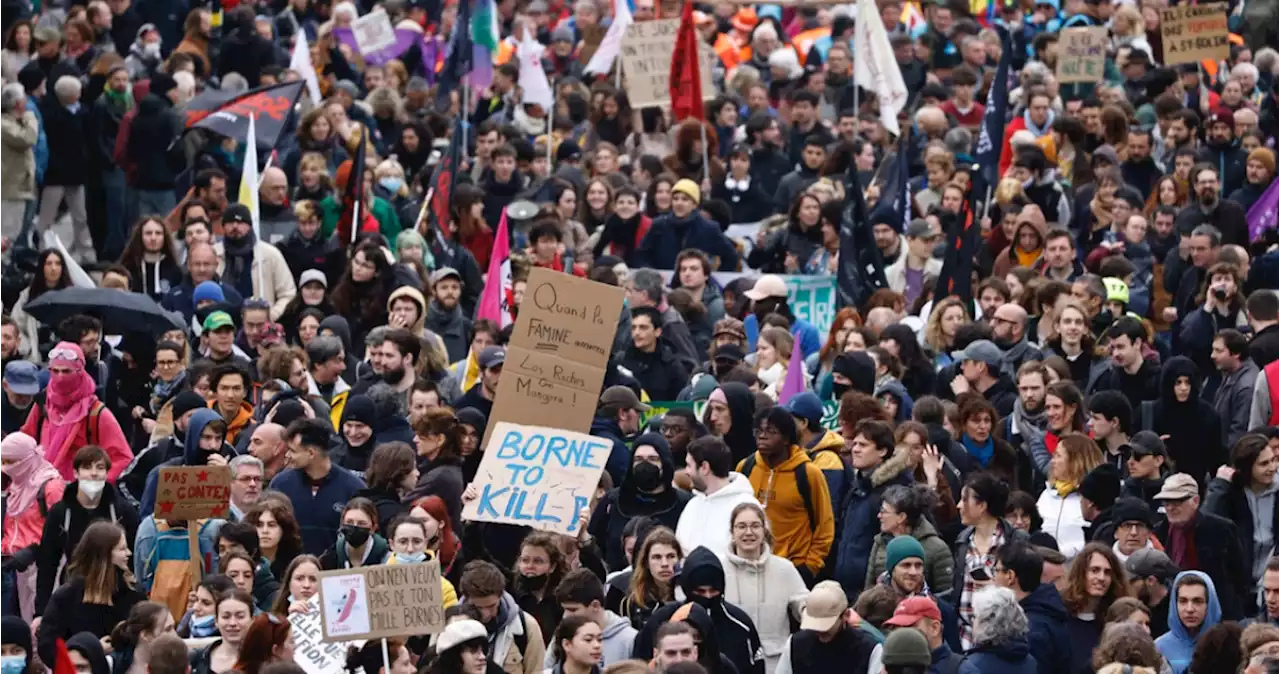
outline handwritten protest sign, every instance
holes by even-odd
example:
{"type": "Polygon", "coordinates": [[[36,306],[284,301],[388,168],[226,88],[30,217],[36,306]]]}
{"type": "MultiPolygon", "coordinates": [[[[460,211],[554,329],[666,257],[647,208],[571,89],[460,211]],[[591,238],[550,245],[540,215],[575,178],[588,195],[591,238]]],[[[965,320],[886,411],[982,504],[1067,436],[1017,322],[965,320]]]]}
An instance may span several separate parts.
{"type": "Polygon", "coordinates": [[[612,449],[611,442],[589,435],[545,427],[520,425],[504,422],[498,424],[485,448],[475,481],[479,494],[478,498],[464,505],[463,516],[466,520],[511,523],[563,534],[576,535],[579,511],[589,503],[612,449]]]}
{"type": "Polygon", "coordinates": [[[1195,63],[1206,59],[1219,60],[1228,58],[1230,51],[1228,39],[1228,10],[1226,2],[1194,5],[1182,5],[1160,9],[1164,65],[1175,65],[1185,63],[1195,63]]]}
{"type": "Polygon", "coordinates": [[[488,443],[498,422],[550,426],[571,431],[585,432],[589,429],[610,355],[623,300],[622,289],[536,267],[531,270],[517,322],[514,326],[484,443],[488,443]]]}
{"type": "MultiPolygon", "coordinates": [[[[620,57],[629,100],[634,108],[670,105],[669,76],[680,20],[676,18],[635,22],[628,27],[621,46],[620,57]]],[[[711,100],[715,96],[712,74],[717,57],[712,47],[699,39],[700,75],[704,100],[711,100]]]]}
{"type": "Polygon", "coordinates": [[[445,623],[442,596],[439,561],[433,560],[424,563],[379,565],[320,573],[319,603],[324,642],[345,641],[437,633],[443,629],[445,623]]]}
{"type": "Polygon", "coordinates": [[[1103,26],[1092,27],[1070,28],[1061,31],[1059,42],[1059,55],[1056,74],[1060,83],[1086,82],[1093,83],[1103,80],[1108,41],[1107,27],[1103,26]]]}
{"type": "Polygon", "coordinates": [[[395,31],[385,10],[378,9],[354,20],[351,24],[352,31],[361,54],[369,54],[389,47],[395,44],[396,40],[395,31]]]}
{"type": "Polygon", "coordinates": [[[193,520],[209,518],[225,518],[229,509],[231,474],[228,466],[183,466],[183,467],[161,467],[156,493],[155,512],[157,519],[178,520],[193,520]]]}
{"type": "Polygon", "coordinates": [[[318,597],[313,597],[310,602],[312,609],[305,613],[291,613],[288,617],[294,642],[294,661],[308,674],[342,674],[346,669],[346,659],[348,647],[353,645],[358,647],[364,644],[363,640],[355,640],[347,642],[323,642],[322,637],[322,627],[318,601],[318,597]]]}

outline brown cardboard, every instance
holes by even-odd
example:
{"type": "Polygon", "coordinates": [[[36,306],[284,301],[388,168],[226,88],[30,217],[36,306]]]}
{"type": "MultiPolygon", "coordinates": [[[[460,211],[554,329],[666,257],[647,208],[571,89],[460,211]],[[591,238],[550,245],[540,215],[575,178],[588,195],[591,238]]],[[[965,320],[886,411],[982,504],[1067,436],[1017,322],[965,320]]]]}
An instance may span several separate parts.
{"type": "Polygon", "coordinates": [[[157,520],[194,520],[210,518],[226,519],[229,511],[231,472],[228,466],[183,466],[183,467],[161,467],[157,485],[154,514],[157,520]]]}
{"type": "MultiPolygon", "coordinates": [[[[619,58],[629,99],[633,108],[670,105],[669,76],[676,36],[680,23],[678,6],[675,18],[638,21],[628,26],[622,42],[619,58]]],[[[713,83],[712,71],[717,59],[714,48],[699,39],[699,59],[703,98],[708,101],[714,98],[716,90],[713,83]]]]}
{"type": "Polygon", "coordinates": [[[588,430],[598,402],[605,370],[580,363],[515,347],[509,347],[495,401],[495,419],[520,424],[536,425],[583,431],[588,430]]]}
{"type": "Polygon", "coordinates": [[[1056,77],[1060,83],[1097,83],[1103,79],[1109,39],[1106,26],[1070,28],[1061,31],[1059,42],[1059,57],[1056,72],[1056,77]]]}
{"type": "Polygon", "coordinates": [[[320,573],[319,602],[324,643],[431,634],[441,631],[445,624],[439,561],[433,559],[424,563],[410,564],[385,564],[324,572],[320,573]]]}
{"type": "Polygon", "coordinates": [[[1163,61],[1166,66],[1187,63],[1196,63],[1206,59],[1215,60],[1228,59],[1230,51],[1228,37],[1228,7],[1225,2],[1195,5],[1183,5],[1161,9],[1161,30],[1163,49],[1163,61]]]}

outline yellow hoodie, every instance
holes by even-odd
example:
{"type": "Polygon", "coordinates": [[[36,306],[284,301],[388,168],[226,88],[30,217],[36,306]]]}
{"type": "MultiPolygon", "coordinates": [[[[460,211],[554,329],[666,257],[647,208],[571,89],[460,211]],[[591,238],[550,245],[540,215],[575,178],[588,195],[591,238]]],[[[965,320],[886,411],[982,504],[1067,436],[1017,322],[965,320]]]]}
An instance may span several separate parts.
{"type": "Polygon", "coordinates": [[[758,452],[738,465],[737,470],[746,475],[755,493],[756,498],[765,508],[775,539],[773,553],[790,560],[793,564],[802,565],[815,575],[822,569],[834,539],[835,523],[832,504],[826,480],[821,470],[799,446],[792,446],[789,457],[775,468],[771,468],[758,452]],[[811,527],[809,511],[797,487],[797,471],[805,471],[816,525],[811,527]],[[744,467],[754,458],[754,465],[748,475],[744,467]]]}

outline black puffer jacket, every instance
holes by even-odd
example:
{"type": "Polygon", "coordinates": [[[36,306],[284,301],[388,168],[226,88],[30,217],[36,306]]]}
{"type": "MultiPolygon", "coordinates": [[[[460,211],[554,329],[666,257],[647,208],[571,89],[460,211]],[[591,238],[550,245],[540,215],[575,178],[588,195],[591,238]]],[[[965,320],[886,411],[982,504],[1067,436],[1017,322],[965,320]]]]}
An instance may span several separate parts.
{"type": "Polygon", "coordinates": [[[628,521],[636,517],[650,517],[674,531],[685,506],[691,497],[690,493],[678,489],[672,485],[675,469],[668,442],[658,433],[645,433],[635,440],[633,447],[651,446],[658,452],[662,463],[660,484],[666,485],[662,491],[655,493],[642,492],[637,486],[634,473],[636,462],[631,463],[621,484],[611,490],[601,499],[592,515],[588,529],[590,534],[605,545],[605,561],[611,570],[623,569],[627,564],[622,545],[622,532],[628,521]]]}
{"type": "Polygon", "coordinates": [[[48,163],[43,184],[50,186],[78,186],[86,184],[88,169],[88,130],[89,106],[82,101],[75,112],[59,102],[52,92],[52,83],[49,83],[50,93],[41,103],[40,110],[43,116],[43,123],[48,141],[48,163]]]}
{"type": "Polygon", "coordinates": [[[176,175],[184,168],[181,145],[175,142],[185,126],[169,99],[163,96],[148,94],[138,103],[137,112],[130,125],[126,153],[131,171],[130,177],[132,186],[137,189],[157,191],[174,188],[176,175]]]}

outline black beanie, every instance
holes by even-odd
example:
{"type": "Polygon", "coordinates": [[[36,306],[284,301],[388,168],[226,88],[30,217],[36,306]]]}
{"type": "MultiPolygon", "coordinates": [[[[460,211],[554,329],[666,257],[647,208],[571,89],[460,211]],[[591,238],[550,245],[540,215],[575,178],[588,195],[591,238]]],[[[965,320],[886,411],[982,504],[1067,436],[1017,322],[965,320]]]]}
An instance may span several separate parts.
{"type": "Polygon", "coordinates": [[[149,93],[162,98],[166,97],[167,93],[178,86],[174,77],[166,73],[158,72],[150,78],[149,87],[149,93]]]}
{"type": "Polygon", "coordinates": [[[1121,476],[1119,471],[1113,464],[1103,463],[1085,475],[1080,484],[1078,490],[1081,496],[1090,500],[1100,509],[1104,510],[1111,507],[1119,496],[1121,488],[1121,476]]]}
{"type": "Polygon", "coordinates": [[[26,653],[26,663],[29,668],[34,654],[30,625],[19,616],[7,615],[0,619],[0,631],[3,635],[2,643],[16,645],[22,647],[26,653]]]}
{"type": "Polygon", "coordinates": [[[207,407],[208,403],[203,397],[193,391],[183,391],[173,398],[173,401],[171,406],[173,419],[178,419],[190,411],[207,407]]]}
{"type": "Polygon", "coordinates": [[[1153,514],[1149,505],[1142,499],[1131,497],[1124,497],[1115,501],[1112,511],[1111,521],[1118,527],[1126,522],[1133,521],[1143,522],[1150,529],[1153,525],[1153,514]]]}
{"type": "Polygon", "coordinates": [[[375,427],[376,414],[374,404],[371,398],[364,394],[357,394],[349,397],[346,403],[341,420],[343,424],[349,421],[361,422],[371,427],[375,427]]]}
{"type": "Polygon", "coordinates": [[[837,355],[833,365],[833,371],[841,374],[850,380],[854,390],[870,395],[874,394],[876,375],[876,366],[874,360],[864,352],[848,352],[837,355]]]}

